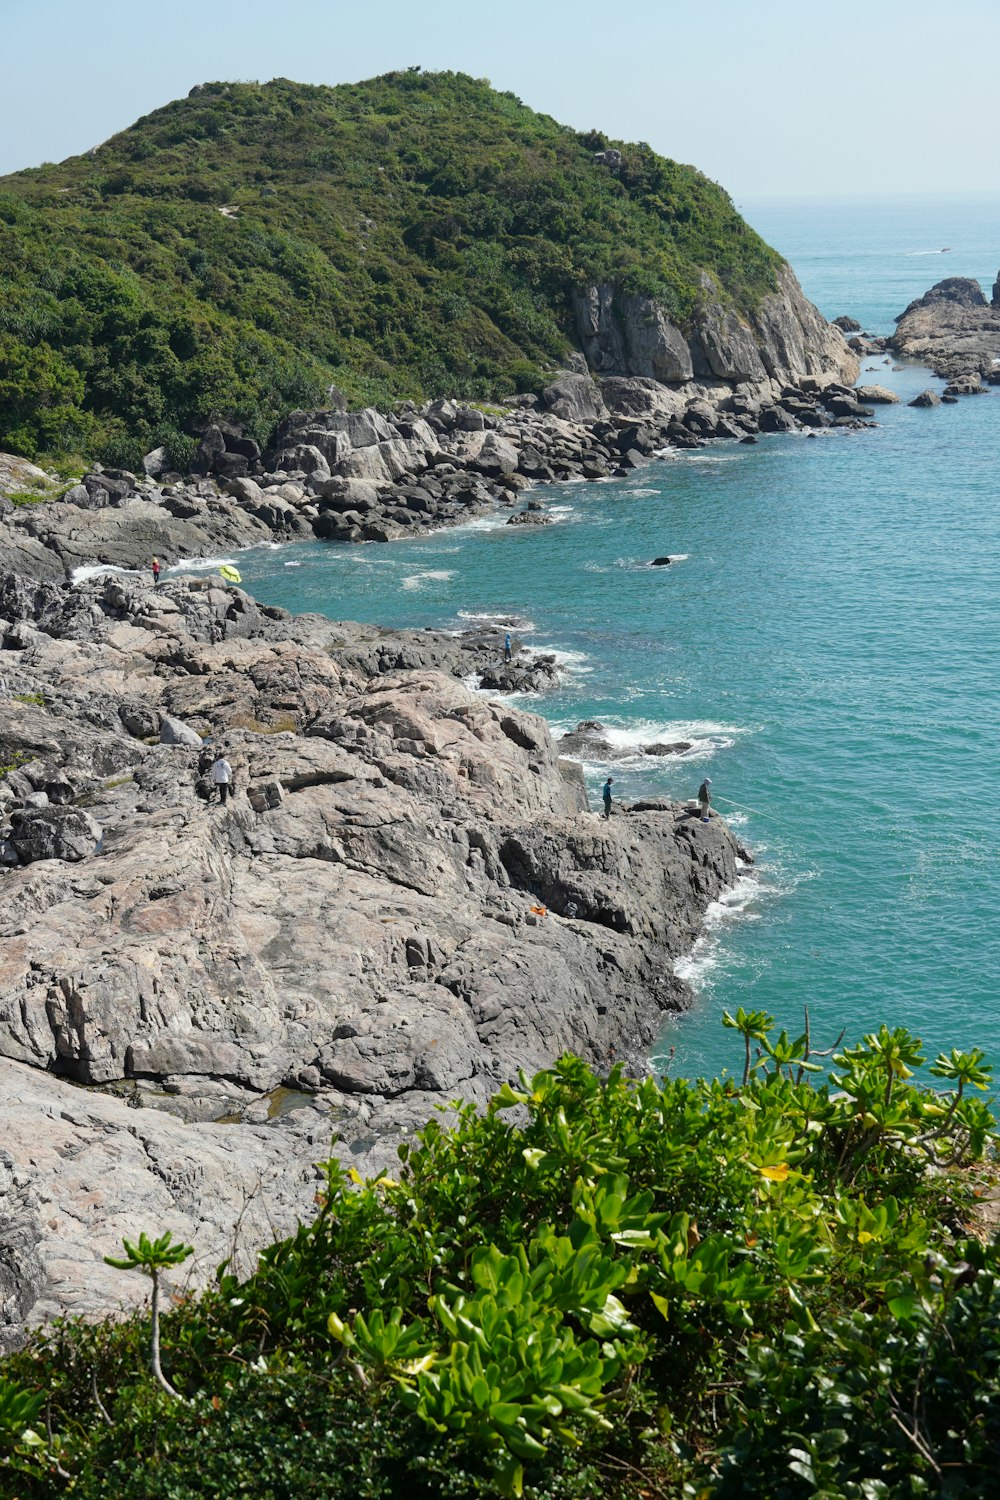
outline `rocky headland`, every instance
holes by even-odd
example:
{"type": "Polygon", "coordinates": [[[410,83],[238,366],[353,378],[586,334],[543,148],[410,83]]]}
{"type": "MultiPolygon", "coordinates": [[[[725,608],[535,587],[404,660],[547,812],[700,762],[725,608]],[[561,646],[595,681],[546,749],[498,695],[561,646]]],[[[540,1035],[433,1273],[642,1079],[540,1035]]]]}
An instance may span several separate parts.
{"type": "Polygon", "coordinates": [[[956,395],[979,391],[982,376],[991,384],[1000,383],[1000,280],[992,287],[992,300],[988,303],[978,280],[954,277],[939,282],[920,298],[913,301],[896,319],[897,329],[888,341],[888,347],[897,355],[913,359],[930,367],[936,374],[960,388],[947,393],[956,395]]]}
{"type": "Polygon", "coordinates": [[[496,643],[429,632],[403,633],[288,616],[211,577],[182,577],[159,585],[111,574],[74,585],[6,576],[1,589],[0,844],[3,937],[0,952],[0,1342],[17,1343],[26,1324],[62,1309],[90,1313],[117,1303],[123,1284],[101,1263],[126,1231],[169,1228],[198,1246],[197,1278],[232,1251],[245,1259],[311,1209],[315,1163],[338,1132],[338,1152],[364,1169],[391,1159],[397,1139],[454,1096],[482,1100],[520,1068],[535,1069],[568,1047],[602,1066],[617,1056],[641,1062],[665,1012],[687,1003],[672,964],[694,941],[706,905],[735,881],[743,852],[721,818],[705,826],[682,805],[651,801],[604,820],[589,810],[579,765],[560,758],[542,719],[471,691],[462,681],[496,643]],[[209,733],[236,768],[236,796],[226,807],[207,801],[203,736],[209,733]]]}

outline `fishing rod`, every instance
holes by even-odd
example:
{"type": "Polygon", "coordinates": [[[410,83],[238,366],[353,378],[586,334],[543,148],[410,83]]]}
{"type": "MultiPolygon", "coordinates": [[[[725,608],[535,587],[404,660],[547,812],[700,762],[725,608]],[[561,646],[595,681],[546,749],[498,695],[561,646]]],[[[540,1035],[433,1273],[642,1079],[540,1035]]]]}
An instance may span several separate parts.
{"type": "Polygon", "coordinates": [[[721,801],[734,808],[741,811],[745,811],[761,817],[767,817],[770,815],[747,805],[738,803],[730,799],[717,794],[713,794],[713,801],[721,801]]]}

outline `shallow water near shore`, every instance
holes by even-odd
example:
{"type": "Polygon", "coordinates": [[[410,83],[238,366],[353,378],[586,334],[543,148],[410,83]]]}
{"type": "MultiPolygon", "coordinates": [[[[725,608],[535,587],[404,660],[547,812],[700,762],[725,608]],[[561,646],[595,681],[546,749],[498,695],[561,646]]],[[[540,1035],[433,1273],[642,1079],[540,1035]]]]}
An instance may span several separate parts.
{"type": "MultiPolygon", "coordinates": [[[[707,770],[718,804],[758,857],[741,886],[710,912],[708,930],[680,970],[700,993],[693,1011],[666,1026],[656,1061],[677,1047],[673,1070],[710,1073],[738,1066],[737,1049],[718,1023],[724,1007],[760,1006],[797,1031],[806,1002],[818,1045],[886,1023],[907,1025],[925,1038],[927,1051],[981,1045],[1000,1062],[992,1037],[1000,975],[995,927],[1000,898],[1000,765],[997,752],[1000,619],[1000,493],[993,470],[1000,422],[1000,392],[923,412],[904,405],[922,388],[941,385],[924,370],[868,359],[860,379],[897,388],[903,405],[877,408],[879,426],[871,431],[767,438],[755,446],[718,445],[667,460],[619,481],[538,491],[556,525],[507,529],[504,513],[413,541],[351,547],[314,543],[240,553],[244,586],[268,603],[388,625],[461,629],[480,619],[516,617],[524,644],[560,652],[565,682],[559,693],[517,700],[548,719],[557,735],[587,717],[610,726],[614,759],[585,767],[593,797],[609,770],[623,799],[655,791],[690,797],[707,770]],[[681,758],[651,759],[638,752],[642,742],[682,739],[693,745],[681,758]],[[684,560],[654,570],[648,561],[664,552],[684,560]]],[[[946,274],[972,274],[991,285],[1000,254],[1000,203],[937,203],[926,208],[816,204],[745,206],[750,221],[791,258],[807,291],[827,315],[851,312],[873,332],[890,332],[892,315],[946,274]],[[933,260],[916,253],[937,239],[955,249],[933,260]]]]}

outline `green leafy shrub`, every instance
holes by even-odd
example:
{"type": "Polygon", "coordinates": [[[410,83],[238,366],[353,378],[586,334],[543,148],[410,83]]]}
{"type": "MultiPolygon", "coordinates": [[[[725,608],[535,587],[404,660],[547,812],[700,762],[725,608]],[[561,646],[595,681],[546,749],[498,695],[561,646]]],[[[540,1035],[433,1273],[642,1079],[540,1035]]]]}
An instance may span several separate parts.
{"type": "Polygon", "coordinates": [[[771,1017],[740,1011],[732,1024],[760,1045],[746,1052],[747,1083],[597,1077],[575,1058],[499,1091],[486,1110],[457,1104],[452,1126],[436,1120],[399,1149],[400,1175],[366,1181],[330,1161],[315,1220],[261,1254],[258,1271],[242,1282],[222,1266],[215,1285],[161,1320],[175,1400],[146,1373],[148,1339],[138,1316],[121,1324],[55,1326],[9,1362],[10,1381],[32,1399],[44,1393],[53,1435],[18,1457],[21,1500],[53,1493],[57,1464],[73,1496],[167,1497],[289,1496],[529,1496],[536,1500],[586,1500],[592,1496],[830,1497],[834,1500],[985,1494],[999,1436],[1000,1251],[968,1237],[975,1164],[993,1145],[985,1066],[979,1053],[942,1055],[931,1068],[947,1092],[916,1083],[922,1047],[907,1031],[884,1028],[833,1054],[830,1076],[818,1082],[810,1036],[774,1038],[771,1017]],[[157,1466],[135,1465],[135,1454],[156,1451],[157,1466]]]}

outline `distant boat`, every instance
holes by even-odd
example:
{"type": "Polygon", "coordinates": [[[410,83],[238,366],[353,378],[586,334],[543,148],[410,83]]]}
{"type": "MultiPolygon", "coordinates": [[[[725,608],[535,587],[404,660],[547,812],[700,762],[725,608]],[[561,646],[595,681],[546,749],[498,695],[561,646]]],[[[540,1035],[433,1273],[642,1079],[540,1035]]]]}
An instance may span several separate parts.
{"type": "Polygon", "coordinates": [[[951,253],[951,247],[944,247],[940,253],[951,253]]]}

